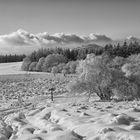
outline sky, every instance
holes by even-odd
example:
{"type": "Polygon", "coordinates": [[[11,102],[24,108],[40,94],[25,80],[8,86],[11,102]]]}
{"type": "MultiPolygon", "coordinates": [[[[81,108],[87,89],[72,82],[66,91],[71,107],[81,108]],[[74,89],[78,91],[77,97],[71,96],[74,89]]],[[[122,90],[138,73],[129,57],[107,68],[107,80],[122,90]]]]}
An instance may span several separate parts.
{"type": "Polygon", "coordinates": [[[0,33],[1,35],[10,33],[19,30],[17,29],[22,29],[35,34],[42,32],[47,32],[51,34],[60,33],[73,33],[79,35],[89,35],[90,33],[99,34],[104,34],[114,39],[124,38],[131,35],[138,37],[140,37],[140,0],[0,0],[0,33]]]}

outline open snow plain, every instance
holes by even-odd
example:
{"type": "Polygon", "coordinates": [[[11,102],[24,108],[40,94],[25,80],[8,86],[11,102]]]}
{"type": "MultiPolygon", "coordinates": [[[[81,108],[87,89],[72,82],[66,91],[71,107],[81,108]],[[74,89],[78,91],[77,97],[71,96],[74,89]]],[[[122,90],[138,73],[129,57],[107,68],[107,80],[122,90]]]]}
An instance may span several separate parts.
{"type": "Polygon", "coordinates": [[[122,102],[117,102],[113,101],[109,102],[102,102],[97,100],[97,98],[92,97],[88,103],[85,97],[79,96],[76,97],[70,96],[66,88],[67,84],[73,77],[71,76],[64,77],[63,75],[57,75],[55,78],[53,75],[45,73],[30,73],[24,72],[20,70],[21,63],[14,63],[0,64],[0,130],[0,140],[140,140],[140,101],[122,102]],[[50,95],[48,89],[54,85],[56,89],[54,93],[54,100],[52,103],[50,100],[50,95]]]}

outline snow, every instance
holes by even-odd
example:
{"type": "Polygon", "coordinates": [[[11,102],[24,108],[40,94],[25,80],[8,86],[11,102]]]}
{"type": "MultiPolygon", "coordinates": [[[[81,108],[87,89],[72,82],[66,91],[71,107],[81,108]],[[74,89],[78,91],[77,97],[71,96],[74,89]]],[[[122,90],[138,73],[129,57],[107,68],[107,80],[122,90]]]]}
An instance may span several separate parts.
{"type": "MultiPolygon", "coordinates": [[[[17,81],[13,82],[8,81],[8,83],[3,86],[4,83],[0,83],[2,88],[1,89],[1,93],[3,89],[4,91],[3,95],[8,93],[7,97],[11,96],[7,102],[0,99],[0,140],[140,140],[140,101],[118,102],[113,101],[109,102],[102,102],[97,100],[97,98],[91,98],[89,103],[81,97],[66,97],[64,93],[58,98],[54,98],[54,102],[52,102],[41,93],[29,98],[30,99],[23,98],[24,102],[24,105],[15,104],[15,106],[11,106],[11,103],[14,103],[17,99],[13,100],[13,94],[17,94],[13,89],[18,84],[17,81]],[[8,89],[12,90],[12,94],[8,89]],[[6,85],[10,87],[7,89],[6,85]]],[[[11,74],[18,74],[21,63],[15,63],[11,64],[1,64],[0,72],[6,75],[6,73],[11,74]],[[8,69],[13,68],[9,71],[4,70],[4,67],[8,69]]],[[[27,90],[37,91],[37,94],[42,89],[39,85],[43,82],[43,87],[46,83],[46,80],[39,78],[36,79],[28,83],[28,81],[21,81],[26,85],[31,84],[27,90]]],[[[66,86],[66,82],[61,82],[65,84],[66,86]]],[[[25,85],[20,84],[21,87],[25,85]]],[[[60,86],[58,83],[58,89],[60,86]]]]}

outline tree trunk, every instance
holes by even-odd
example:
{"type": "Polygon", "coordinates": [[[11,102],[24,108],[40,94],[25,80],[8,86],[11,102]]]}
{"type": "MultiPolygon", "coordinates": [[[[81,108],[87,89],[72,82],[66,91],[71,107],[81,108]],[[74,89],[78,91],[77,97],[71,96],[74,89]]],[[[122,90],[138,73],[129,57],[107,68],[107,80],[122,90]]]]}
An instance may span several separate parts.
{"type": "Polygon", "coordinates": [[[89,102],[92,92],[90,90],[89,92],[87,101],[89,102]]]}
{"type": "Polygon", "coordinates": [[[110,91],[111,92],[110,90],[103,91],[98,85],[98,91],[100,92],[96,94],[100,97],[101,100],[110,100],[111,95],[110,91]],[[106,93],[105,94],[105,92],[106,92],[106,93]]]}
{"type": "Polygon", "coordinates": [[[104,96],[102,91],[100,87],[98,87],[99,92],[98,96],[99,96],[101,100],[104,100],[104,96]]]}
{"type": "Polygon", "coordinates": [[[53,101],[53,91],[51,91],[51,101],[53,101]]]}

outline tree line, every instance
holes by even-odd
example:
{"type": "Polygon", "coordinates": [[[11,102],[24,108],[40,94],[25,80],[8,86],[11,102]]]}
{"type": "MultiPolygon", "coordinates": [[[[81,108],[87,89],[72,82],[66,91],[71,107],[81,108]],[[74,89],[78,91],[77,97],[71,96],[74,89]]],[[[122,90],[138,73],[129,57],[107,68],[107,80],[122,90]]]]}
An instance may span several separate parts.
{"type": "Polygon", "coordinates": [[[134,42],[130,42],[129,45],[126,41],[122,44],[124,45],[120,45],[118,42],[118,44],[113,46],[113,45],[110,44],[105,46],[105,47],[102,52],[102,53],[106,52],[111,56],[118,56],[125,57],[125,58],[133,54],[139,54],[140,52],[140,46],[139,42],[135,41],[134,42]]]}
{"type": "Polygon", "coordinates": [[[94,53],[98,54],[98,50],[90,47],[91,48],[88,48],[66,49],[61,48],[49,49],[42,48],[37,51],[32,52],[30,55],[26,56],[27,57],[23,60],[22,69],[22,70],[29,71],[47,72],[58,73],[68,74],[69,73],[75,73],[76,67],[78,63],[79,60],[84,59],[85,59],[87,54],[90,53],[94,53]]]}
{"type": "Polygon", "coordinates": [[[80,94],[86,92],[87,96],[89,100],[91,96],[96,94],[101,100],[109,100],[109,101],[113,99],[122,100],[127,100],[140,99],[140,54],[130,55],[131,56],[125,58],[120,56],[112,57],[109,54],[105,53],[104,54],[97,56],[94,54],[88,54],[85,60],[80,61],[78,66],[77,67],[78,76],[77,79],[69,83],[68,88],[68,90],[72,93],[78,93],[80,94]]]}
{"type": "Polygon", "coordinates": [[[0,55],[0,63],[4,63],[13,62],[18,62],[23,61],[23,58],[27,57],[23,54],[21,55],[15,55],[17,54],[14,55],[10,54],[8,55],[0,55]]]}
{"type": "Polygon", "coordinates": [[[125,58],[131,55],[140,53],[140,46],[138,42],[130,42],[129,45],[126,41],[121,45],[119,44],[115,45],[109,44],[104,47],[97,46],[95,47],[91,44],[83,47],[72,49],[57,48],[51,49],[42,48],[38,50],[33,52],[29,55],[23,60],[22,70],[29,71],[34,71],[60,73],[74,73],[76,72],[76,68],[79,62],[80,61],[86,59],[87,54],[89,54],[94,53],[96,56],[101,55],[105,53],[109,55],[109,56],[113,58],[117,56],[123,57],[125,58]]]}
{"type": "Polygon", "coordinates": [[[28,56],[32,62],[39,61],[40,58],[42,57],[46,57],[50,54],[60,54],[64,56],[68,61],[72,61],[81,60],[85,59],[87,54],[94,53],[96,55],[100,55],[104,53],[105,52],[109,53],[112,56],[116,56],[127,57],[132,54],[136,54],[140,53],[140,46],[139,42],[133,41],[135,42],[130,42],[129,44],[125,41],[121,46],[119,43],[116,45],[108,44],[104,47],[98,46],[98,44],[95,48],[94,45],[92,48],[92,44],[90,44],[86,46],[81,47],[73,49],[69,49],[59,48],[49,49],[51,48],[45,49],[47,48],[42,48],[38,50],[33,52],[28,56]]]}
{"type": "Polygon", "coordinates": [[[36,51],[33,51],[30,55],[26,56],[31,59],[30,60],[33,62],[35,62],[40,61],[38,60],[42,57],[46,57],[51,54],[59,54],[64,56],[67,60],[68,61],[74,61],[78,60],[85,59],[87,54],[92,53],[98,54],[97,55],[102,53],[102,49],[98,48],[90,47],[87,46],[87,48],[85,47],[81,48],[83,47],[79,48],[71,49],[68,48],[66,49],[58,47],[53,49],[48,48],[46,49],[47,48],[42,48],[36,51]]]}

